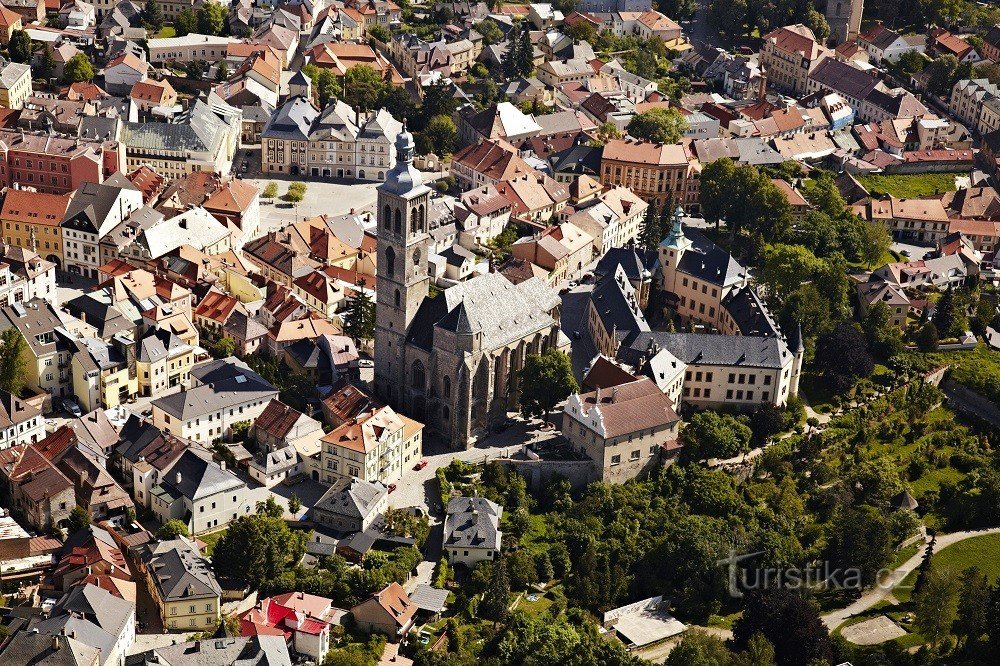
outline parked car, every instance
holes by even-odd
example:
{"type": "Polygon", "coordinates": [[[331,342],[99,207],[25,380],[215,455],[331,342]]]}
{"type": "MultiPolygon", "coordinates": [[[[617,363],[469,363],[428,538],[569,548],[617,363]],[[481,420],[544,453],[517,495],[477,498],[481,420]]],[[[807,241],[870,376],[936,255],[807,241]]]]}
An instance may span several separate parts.
{"type": "Polygon", "coordinates": [[[392,483],[388,485],[388,492],[391,493],[395,491],[397,487],[396,483],[392,483]]]}
{"type": "Polygon", "coordinates": [[[360,359],[358,362],[359,367],[368,368],[374,368],[374,361],[370,359],[360,359]]]}
{"type": "Polygon", "coordinates": [[[62,405],[65,411],[75,417],[81,417],[83,413],[81,408],[75,401],[70,398],[62,398],[62,405]]]}
{"type": "Polygon", "coordinates": [[[414,470],[420,470],[426,467],[428,463],[427,459],[421,459],[415,466],[414,470]]]}

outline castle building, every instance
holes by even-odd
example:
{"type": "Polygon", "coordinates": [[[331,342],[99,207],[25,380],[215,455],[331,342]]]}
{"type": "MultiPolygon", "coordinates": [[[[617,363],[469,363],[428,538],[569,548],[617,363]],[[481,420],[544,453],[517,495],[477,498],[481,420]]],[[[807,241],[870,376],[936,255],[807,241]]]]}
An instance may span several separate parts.
{"type": "Polygon", "coordinates": [[[537,277],[515,285],[499,272],[480,275],[430,297],[428,212],[430,191],[413,165],[414,137],[403,128],[395,142],[397,162],[378,189],[378,209],[375,350],[375,392],[397,411],[426,424],[428,432],[436,434],[457,448],[467,448],[518,405],[518,374],[528,354],[538,354],[550,348],[569,349],[569,340],[561,334],[559,322],[560,299],[556,293],[537,277]]]}

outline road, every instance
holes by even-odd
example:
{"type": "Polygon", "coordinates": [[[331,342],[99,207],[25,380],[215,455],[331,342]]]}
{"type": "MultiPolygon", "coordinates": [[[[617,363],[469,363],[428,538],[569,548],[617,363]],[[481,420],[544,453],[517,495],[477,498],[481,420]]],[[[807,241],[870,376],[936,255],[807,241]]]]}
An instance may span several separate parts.
{"type": "MultiPolygon", "coordinates": [[[[866,592],[858,599],[847,607],[843,608],[822,616],[822,620],[831,631],[837,628],[849,618],[864,612],[888,597],[904,578],[919,566],[926,551],[926,545],[899,567],[893,571],[876,587],[866,592]]],[[[1000,527],[976,531],[966,531],[937,535],[935,553],[955,543],[971,538],[988,534],[1000,533],[1000,527]]]]}
{"type": "Polygon", "coordinates": [[[706,44],[710,46],[724,46],[721,36],[718,33],[709,23],[708,18],[708,12],[709,0],[698,0],[698,6],[692,21],[682,22],[683,30],[688,36],[691,42],[697,44],[706,44]]]}

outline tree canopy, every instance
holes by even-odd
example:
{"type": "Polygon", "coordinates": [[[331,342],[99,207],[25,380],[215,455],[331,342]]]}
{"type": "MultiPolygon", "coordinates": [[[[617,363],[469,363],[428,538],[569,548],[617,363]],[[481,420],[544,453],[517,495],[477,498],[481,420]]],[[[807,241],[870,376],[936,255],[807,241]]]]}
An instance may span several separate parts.
{"type": "Polygon", "coordinates": [[[27,379],[27,361],[25,355],[27,351],[27,344],[22,334],[17,328],[12,327],[0,333],[0,388],[15,396],[19,396],[23,390],[27,379]]]}
{"type": "Polygon", "coordinates": [[[671,144],[680,143],[689,124],[677,109],[672,108],[655,108],[643,113],[633,116],[626,129],[627,133],[635,138],[647,140],[654,143],[671,144]]]}
{"type": "Polygon", "coordinates": [[[580,389],[573,374],[571,360],[567,355],[554,349],[549,349],[540,355],[530,354],[526,357],[524,367],[520,370],[521,385],[520,400],[521,410],[527,417],[547,417],[554,407],[572,393],[580,389]]]}
{"type": "Polygon", "coordinates": [[[255,514],[240,517],[230,524],[226,532],[216,544],[212,557],[213,566],[217,575],[245,580],[254,590],[264,583],[275,579],[286,569],[300,560],[305,551],[305,546],[311,533],[305,531],[292,531],[282,517],[284,511],[272,498],[268,498],[267,503],[260,503],[255,514]]]}
{"type": "Polygon", "coordinates": [[[729,414],[721,414],[715,411],[706,410],[698,412],[689,420],[682,433],[684,444],[681,457],[688,460],[701,460],[709,458],[731,458],[749,451],[752,432],[750,427],[742,420],[729,414]]]}

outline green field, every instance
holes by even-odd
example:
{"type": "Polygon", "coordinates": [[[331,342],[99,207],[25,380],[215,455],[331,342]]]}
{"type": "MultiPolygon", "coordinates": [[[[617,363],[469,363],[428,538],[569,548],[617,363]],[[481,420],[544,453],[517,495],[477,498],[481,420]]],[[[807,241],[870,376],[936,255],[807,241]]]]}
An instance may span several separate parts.
{"type": "Polygon", "coordinates": [[[169,25],[166,25],[157,33],[156,38],[170,38],[176,36],[176,31],[174,27],[169,25]]]}
{"type": "Polygon", "coordinates": [[[205,555],[210,556],[212,553],[216,544],[225,534],[227,530],[225,529],[208,534],[199,535],[197,538],[206,544],[205,555]]]}
{"type": "Polygon", "coordinates": [[[973,537],[947,547],[934,554],[932,559],[935,566],[946,568],[959,572],[976,565],[993,583],[1000,578],[1000,534],[988,534],[981,536],[973,537]]]}
{"type": "Polygon", "coordinates": [[[955,176],[965,175],[957,172],[947,172],[943,173],[895,174],[878,174],[858,176],[858,181],[874,196],[889,195],[899,198],[915,198],[924,197],[955,190],[955,176]]]}

